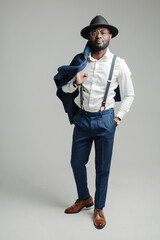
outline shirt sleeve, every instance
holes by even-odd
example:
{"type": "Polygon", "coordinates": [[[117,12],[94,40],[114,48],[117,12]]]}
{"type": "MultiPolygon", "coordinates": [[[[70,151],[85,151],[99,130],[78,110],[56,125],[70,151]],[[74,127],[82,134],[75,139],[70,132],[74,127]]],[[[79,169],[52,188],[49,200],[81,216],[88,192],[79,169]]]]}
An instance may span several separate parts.
{"type": "Polygon", "coordinates": [[[120,65],[120,70],[119,74],[118,79],[117,78],[119,84],[121,97],[122,101],[119,109],[116,115],[118,117],[121,119],[124,117],[127,112],[129,112],[131,106],[134,99],[135,94],[134,93],[134,89],[131,77],[131,72],[126,63],[124,59],[122,59],[120,65]]]}
{"type": "Polygon", "coordinates": [[[63,86],[62,85],[62,90],[66,93],[70,93],[74,92],[77,88],[79,86],[75,87],[74,88],[73,83],[76,79],[76,75],[75,77],[71,79],[68,83],[63,86]]]}

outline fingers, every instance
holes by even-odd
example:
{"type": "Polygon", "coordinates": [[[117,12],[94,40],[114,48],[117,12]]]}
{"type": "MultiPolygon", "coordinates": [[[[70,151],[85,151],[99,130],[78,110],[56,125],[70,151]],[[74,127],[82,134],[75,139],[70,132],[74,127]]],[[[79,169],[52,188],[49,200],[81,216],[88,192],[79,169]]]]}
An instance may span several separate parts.
{"type": "Polygon", "coordinates": [[[87,78],[88,76],[88,74],[84,73],[83,76],[83,78],[87,78]]]}
{"type": "Polygon", "coordinates": [[[88,74],[86,73],[78,72],[77,75],[78,78],[87,78],[88,76],[88,74]]]}
{"type": "Polygon", "coordinates": [[[77,84],[81,84],[85,81],[88,76],[88,74],[83,72],[85,71],[83,70],[82,70],[76,74],[76,80],[77,84]]]}
{"type": "Polygon", "coordinates": [[[77,75],[83,77],[87,77],[89,75],[85,73],[84,74],[84,70],[81,70],[81,71],[77,73],[77,75]]]}

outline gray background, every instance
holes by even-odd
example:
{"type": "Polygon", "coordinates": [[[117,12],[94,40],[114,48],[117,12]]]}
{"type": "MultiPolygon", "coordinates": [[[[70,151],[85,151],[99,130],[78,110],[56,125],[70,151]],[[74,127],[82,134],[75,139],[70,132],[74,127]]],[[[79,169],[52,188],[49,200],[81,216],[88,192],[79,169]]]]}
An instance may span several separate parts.
{"type": "MultiPolygon", "coordinates": [[[[160,117],[159,82],[159,44],[160,0],[140,0],[135,1],[125,0],[73,1],[30,0],[26,1],[6,0],[0,0],[0,22],[1,28],[0,53],[0,103],[1,107],[0,116],[1,121],[0,128],[1,137],[0,144],[0,240],[28,240],[75,239],[98,238],[105,239],[142,240],[159,239],[160,235],[159,229],[160,219],[159,203],[160,199],[159,188],[159,121],[160,117]],[[80,37],[80,30],[89,24],[92,18],[97,14],[101,14],[113,25],[117,26],[120,31],[119,35],[110,42],[110,51],[125,59],[132,72],[132,77],[136,95],[131,110],[125,117],[116,131],[115,143],[105,213],[107,224],[105,228],[100,231],[94,228],[92,221],[93,210],[83,211],[78,214],[70,216],[63,213],[64,209],[74,202],[77,197],[75,185],[70,164],[70,157],[73,126],[69,124],[68,117],[64,112],[62,104],[56,96],[56,87],[53,81],[53,76],[57,73],[57,69],[60,65],[69,64],[75,54],[83,51],[86,41],[80,37]]],[[[90,192],[94,196],[94,149],[92,149],[88,169],[88,177],[90,192]]]]}

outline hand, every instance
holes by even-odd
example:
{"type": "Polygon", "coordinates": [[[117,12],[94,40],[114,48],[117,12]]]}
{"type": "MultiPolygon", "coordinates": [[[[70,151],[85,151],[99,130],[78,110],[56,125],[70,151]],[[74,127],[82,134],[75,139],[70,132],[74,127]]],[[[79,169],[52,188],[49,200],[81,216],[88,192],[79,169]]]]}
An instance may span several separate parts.
{"type": "Polygon", "coordinates": [[[121,120],[119,117],[115,117],[114,120],[116,122],[116,126],[118,126],[121,120]]]}
{"type": "Polygon", "coordinates": [[[76,84],[79,85],[83,83],[87,78],[88,76],[85,72],[84,74],[84,70],[82,70],[76,74],[76,84]]]}

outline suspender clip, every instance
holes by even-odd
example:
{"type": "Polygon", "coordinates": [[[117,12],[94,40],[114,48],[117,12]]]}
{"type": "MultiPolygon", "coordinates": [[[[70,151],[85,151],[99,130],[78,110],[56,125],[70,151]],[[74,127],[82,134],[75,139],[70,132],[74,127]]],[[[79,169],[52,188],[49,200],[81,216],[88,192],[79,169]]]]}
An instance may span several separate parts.
{"type": "Polygon", "coordinates": [[[102,103],[99,111],[102,111],[102,108],[105,108],[103,110],[107,109],[106,108],[106,102],[103,101],[102,103]]]}

